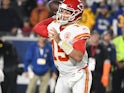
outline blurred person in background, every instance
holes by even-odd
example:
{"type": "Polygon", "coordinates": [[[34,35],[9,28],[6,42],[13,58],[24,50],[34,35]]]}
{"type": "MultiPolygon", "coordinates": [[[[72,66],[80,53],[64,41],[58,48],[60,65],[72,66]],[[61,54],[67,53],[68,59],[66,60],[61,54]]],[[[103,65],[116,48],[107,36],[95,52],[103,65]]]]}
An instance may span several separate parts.
{"type": "Polygon", "coordinates": [[[86,7],[82,14],[82,17],[80,21],[79,19],[79,24],[84,25],[88,27],[89,27],[89,28],[92,32],[93,27],[95,23],[95,15],[93,11],[94,8],[95,9],[95,7],[93,8],[92,7],[88,7],[86,2],[85,1],[86,0],[81,0],[84,2],[85,2],[86,6],[85,4],[86,7]]]}
{"type": "Polygon", "coordinates": [[[1,55],[3,55],[3,71],[5,76],[4,77],[4,82],[1,83],[2,91],[4,93],[17,93],[17,85],[16,81],[17,79],[17,75],[22,73],[23,69],[24,68],[19,66],[19,62],[17,54],[15,48],[12,44],[7,41],[1,41],[2,43],[2,47],[1,51],[2,49],[1,55]]]}
{"type": "Polygon", "coordinates": [[[29,18],[31,14],[31,12],[36,6],[36,0],[25,0],[25,4],[24,9],[26,12],[26,17],[28,17],[29,18]]]}
{"type": "Polygon", "coordinates": [[[50,69],[52,72],[52,78],[56,79],[56,75],[55,73],[56,69],[54,65],[52,54],[52,49],[50,45],[46,42],[46,38],[44,38],[40,36],[38,38],[38,42],[35,43],[30,46],[29,47],[26,53],[24,64],[25,66],[24,65],[25,76],[28,76],[29,75],[28,70],[28,66],[31,65],[31,69],[32,69],[34,75],[33,76],[30,80],[29,85],[28,85],[26,93],[35,93],[36,85],[37,85],[37,81],[40,80],[39,93],[46,93],[46,91],[48,86],[48,82],[50,78],[50,69]]]}
{"type": "MultiPolygon", "coordinates": [[[[51,17],[45,20],[44,21],[44,22],[38,24],[43,25],[44,24],[45,25],[51,23],[49,22],[53,22],[51,21],[57,17],[55,17],[57,10],[58,12],[59,4],[61,3],[60,0],[52,0],[48,2],[48,6],[50,13],[50,15],[51,17]]],[[[54,93],[56,82],[56,80],[52,78],[50,78],[49,85],[49,91],[50,93],[54,93]]],[[[57,73],[57,77],[59,74],[58,69],[56,73],[57,73]]],[[[47,26],[46,25],[46,27],[47,27],[47,26]]]]}
{"type": "MultiPolygon", "coordinates": [[[[105,83],[107,82],[103,82],[104,77],[106,77],[106,73],[104,73],[106,69],[104,66],[105,64],[109,62],[108,58],[107,53],[104,48],[99,42],[100,38],[100,36],[98,32],[94,31],[94,33],[93,31],[90,39],[90,43],[88,47],[87,48],[88,55],[89,61],[89,69],[91,69],[93,77],[93,79],[91,89],[91,93],[105,93],[105,83]]],[[[107,72],[109,72],[108,70],[107,72]]]]}
{"type": "Polygon", "coordinates": [[[10,8],[10,5],[11,1],[9,0],[2,0],[2,7],[0,9],[0,32],[3,33],[7,33],[16,34],[17,28],[21,26],[22,23],[18,15],[14,9],[10,8]]]}
{"type": "MultiPolygon", "coordinates": [[[[116,51],[114,46],[111,41],[112,41],[112,32],[110,31],[104,31],[102,35],[102,45],[107,52],[108,56],[108,58],[110,61],[110,63],[105,64],[111,67],[111,70],[110,67],[108,71],[111,73],[106,74],[106,78],[103,78],[103,82],[105,83],[106,91],[107,93],[111,93],[112,89],[112,77],[113,69],[116,65],[116,51]]],[[[107,72],[107,69],[106,70],[107,72]]]]}
{"type": "Polygon", "coordinates": [[[114,17],[113,26],[114,34],[115,36],[122,35],[121,27],[122,28],[124,24],[124,0],[120,0],[120,8],[114,13],[114,17]]]}
{"type": "Polygon", "coordinates": [[[104,31],[109,30],[111,29],[112,23],[112,19],[111,15],[110,15],[108,10],[109,8],[110,7],[106,4],[102,4],[100,7],[100,12],[99,12],[97,17],[96,18],[94,28],[94,30],[99,31],[97,32],[101,35],[104,31]]]}
{"type": "Polygon", "coordinates": [[[113,14],[115,13],[115,10],[116,12],[119,8],[119,1],[121,0],[105,0],[108,5],[110,6],[111,10],[110,12],[113,14]]]}
{"type": "Polygon", "coordinates": [[[23,26],[21,30],[22,30],[22,35],[25,36],[30,36],[32,29],[32,27],[31,26],[28,18],[25,18],[23,22],[23,26]]]}
{"type": "Polygon", "coordinates": [[[25,0],[14,0],[11,5],[12,8],[15,9],[15,10],[18,14],[21,20],[23,21],[26,16],[26,14],[27,10],[26,12],[24,8],[26,3],[25,0]]]}
{"type": "Polygon", "coordinates": [[[50,14],[48,9],[45,4],[45,1],[43,0],[37,0],[37,6],[31,11],[30,20],[30,24],[33,26],[37,24],[39,22],[49,17],[50,14]]]}
{"type": "Polygon", "coordinates": [[[113,43],[115,47],[116,50],[117,60],[116,59],[117,69],[116,67],[113,73],[113,79],[112,84],[113,82],[112,86],[112,90],[113,88],[112,93],[124,93],[124,87],[122,90],[122,82],[124,79],[124,24],[123,27],[121,29],[122,32],[121,33],[123,34],[113,39],[113,43]]]}
{"type": "Polygon", "coordinates": [[[94,2],[98,4],[99,4],[104,0],[86,0],[87,5],[91,7],[92,6],[94,2]]]}

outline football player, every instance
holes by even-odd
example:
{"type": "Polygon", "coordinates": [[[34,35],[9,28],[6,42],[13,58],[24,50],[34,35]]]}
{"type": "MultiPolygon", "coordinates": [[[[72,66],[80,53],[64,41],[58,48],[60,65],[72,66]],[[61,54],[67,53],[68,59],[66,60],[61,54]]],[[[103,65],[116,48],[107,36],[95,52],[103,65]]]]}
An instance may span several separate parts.
{"type": "Polygon", "coordinates": [[[86,41],[90,36],[90,31],[88,27],[77,24],[77,22],[81,17],[82,13],[84,9],[84,4],[80,1],[82,0],[64,0],[59,6],[59,8],[56,14],[56,18],[50,18],[46,20],[42,21],[36,25],[33,29],[36,33],[42,36],[51,38],[52,42],[52,44],[54,60],[56,66],[59,71],[59,77],[57,81],[55,92],[56,93],[89,93],[92,79],[91,73],[89,69],[87,64],[88,60],[87,55],[88,57],[86,50],[86,41]]]}

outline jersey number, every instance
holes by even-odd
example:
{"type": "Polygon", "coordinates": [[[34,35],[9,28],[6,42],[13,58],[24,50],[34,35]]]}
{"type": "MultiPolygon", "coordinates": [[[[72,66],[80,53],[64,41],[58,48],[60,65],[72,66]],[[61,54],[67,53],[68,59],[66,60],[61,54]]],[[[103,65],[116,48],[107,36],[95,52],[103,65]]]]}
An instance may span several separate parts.
{"type": "Polygon", "coordinates": [[[69,58],[69,56],[64,53],[64,52],[57,44],[53,39],[52,41],[52,45],[54,58],[54,61],[64,62],[68,62],[69,58]]]}
{"type": "Polygon", "coordinates": [[[123,27],[124,23],[124,16],[123,15],[119,15],[118,17],[119,19],[118,27],[119,25],[119,27],[123,27]]]}

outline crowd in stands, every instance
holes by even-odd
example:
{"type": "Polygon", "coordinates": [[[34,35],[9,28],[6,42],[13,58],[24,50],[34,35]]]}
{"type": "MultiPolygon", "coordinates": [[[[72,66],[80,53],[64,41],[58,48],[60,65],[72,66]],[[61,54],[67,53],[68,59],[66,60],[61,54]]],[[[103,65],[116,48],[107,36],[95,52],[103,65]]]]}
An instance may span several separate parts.
{"type": "MultiPolygon", "coordinates": [[[[96,68],[92,69],[93,81],[91,91],[91,93],[124,93],[124,0],[86,0],[85,10],[83,11],[82,16],[82,18],[77,22],[81,25],[85,25],[89,27],[91,31],[91,38],[87,41],[88,45],[87,47],[87,51],[89,55],[89,60],[95,62],[96,68]]],[[[2,38],[2,36],[10,36],[15,37],[19,34],[20,34],[24,37],[28,37],[33,34],[37,37],[33,31],[32,29],[35,25],[41,21],[50,17],[54,17],[56,13],[57,6],[60,2],[61,0],[56,0],[55,5],[50,5],[51,3],[50,2],[55,0],[2,0],[0,3],[0,38],[2,38]]],[[[4,92],[3,90],[3,93],[11,93],[9,92],[4,92]]],[[[13,93],[17,93],[15,92],[10,92],[13,93]]],[[[1,45],[0,43],[0,47],[1,49],[1,45]]],[[[16,81],[16,77],[15,75],[15,79],[16,81]]],[[[11,76],[10,72],[9,75],[11,76]]]]}
{"type": "MultiPolygon", "coordinates": [[[[19,27],[22,31],[24,35],[25,35],[24,33],[29,34],[29,32],[33,32],[31,28],[37,23],[47,18],[52,16],[50,8],[48,6],[48,1],[46,0],[3,0],[1,1],[0,16],[0,33],[6,34],[7,33],[11,35],[16,35],[18,29],[19,27]]],[[[120,30],[123,25],[123,12],[124,4],[123,0],[92,0],[92,2],[89,1],[91,0],[86,0],[87,2],[86,8],[82,16],[81,22],[79,23],[89,26],[90,29],[91,27],[91,31],[95,30],[100,34],[101,34],[106,30],[108,30],[112,32],[114,36],[122,35],[120,30]],[[90,19],[90,23],[89,21],[90,19]]]]}

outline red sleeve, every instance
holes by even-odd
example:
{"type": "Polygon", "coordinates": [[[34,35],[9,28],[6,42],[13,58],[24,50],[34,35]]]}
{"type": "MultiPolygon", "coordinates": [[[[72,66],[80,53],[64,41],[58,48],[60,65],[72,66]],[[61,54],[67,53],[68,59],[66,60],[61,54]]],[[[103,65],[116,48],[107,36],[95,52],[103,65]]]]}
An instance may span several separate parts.
{"type": "Polygon", "coordinates": [[[84,39],[76,41],[73,45],[73,48],[80,51],[84,54],[86,50],[86,40],[82,40],[84,39]]]}
{"type": "Polygon", "coordinates": [[[55,19],[51,18],[49,18],[47,19],[42,21],[37,24],[33,27],[33,31],[38,34],[44,37],[48,37],[48,33],[47,26],[55,19]]]}

